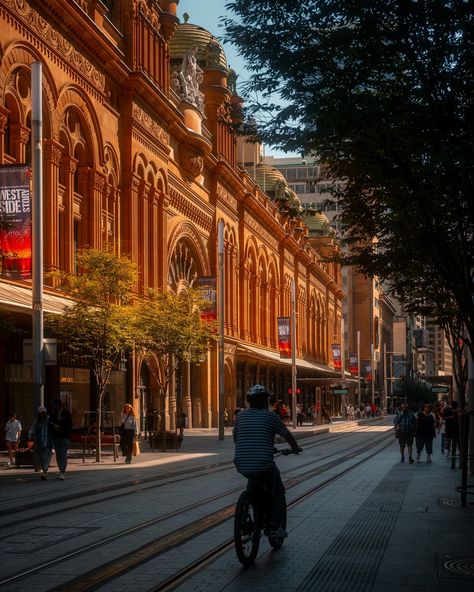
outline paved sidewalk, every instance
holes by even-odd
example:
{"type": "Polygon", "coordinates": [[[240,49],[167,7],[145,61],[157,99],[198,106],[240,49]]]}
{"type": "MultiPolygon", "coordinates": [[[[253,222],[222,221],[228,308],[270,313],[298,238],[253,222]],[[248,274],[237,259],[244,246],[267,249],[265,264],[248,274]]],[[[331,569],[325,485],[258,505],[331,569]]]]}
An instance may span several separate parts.
{"type": "MultiPolygon", "coordinates": [[[[183,443],[179,450],[169,449],[164,452],[158,447],[152,452],[148,442],[142,437],[140,441],[140,455],[133,458],[131,465],[125,465],[123,458],[119,455],[115,463],[110,446],[104,446],[102,454],[102,459],[100,463],[95,462],[95,455],[86,451],[85,462],[83,462],[83,452],[81,447],[73,447],[69,449],[67,472],[88,470],[119,470],[136,469],[137,465],[141,467],[149,467],[189,460],[217,462],[223,460],[233,458],[232,428],[225,429],[224,440],[220,442],[217,428],[193,428],[185,430],[183,443]]],[[[291,425],[289,427],[297,439],[330,432],[355,429],[359,426],[392,421],[391,416],[387,418],[373,418],[364,420],[350,421],[335,420],[329,425],[314,426],[310,424],[299,426],[294,430],[291,425]]],[[[23,467],[19,469],[12,467],[7,467],[7,451],[0,451],[0,480],[5,473],[1,469],[8,470],[9,474],[23,474],[31,473],[31,467],[23,467]]],[[[53,454],[50,470],[53,475],[57,468],[53,454]]]]}
{"type": "MultiPolygon", "coordinates": [[[[287,592],[442,592],[474,592],[474,495],[468,495],[468,507],[461,507],[461,495],[456,489],[461,483],[460,468],[452,469],[450,459],[441,455],[435,442],[435,452],[432,463],[421,462],[400,464],[397,442],[393,437],[393,443],[371,461],[337,481],[326,490],[290,512],[291,531],[288,542],[279,553],[258,560],[254,570],[241,570],[232,552],[218,561],[209,572],[206,586],[205,579],[183,584],[180,590],[241,592],[251,589],[257,592],[273,592],[275,578],[287,592]],[[273,578],[262,577],[269,569],[273,578]]],[[[91,482],[105,483],[108,479],[153,474],[156,470],[174,472],[205,464],[232,461],[233,445],[230,428],[226,431],[224,441],[219,441],[217,429],[186,429],[183,445],[179,452],[145,451],[146,443],[142,442],[142,453],[129,465],[125,465],[121,456],[115,464],[109,452],[99,465],[90,455],[82,463],[82,451],[74,450],[69,463],[66,484],[88,488],[91,482]]],[[[56,495],[63,482],[55,482],[42,494],[38,476],[30,469],[6,469],[6,456],[0,459],[0,494],[6,499],[35,491],[40,495],[56,495]]],[[[355,422],[336,422],[330,427],[331,431],[362,429],[364,424],[382,430],[390,429],[393,418],[389,417],[355,422]]],[[[315,427],[306,425],[295,430],[298,439],[320,432],[328,432],[328,426],[315,427]]],[[[469,484],[474,486],[474,477],[469,476],[469,484]]]]}

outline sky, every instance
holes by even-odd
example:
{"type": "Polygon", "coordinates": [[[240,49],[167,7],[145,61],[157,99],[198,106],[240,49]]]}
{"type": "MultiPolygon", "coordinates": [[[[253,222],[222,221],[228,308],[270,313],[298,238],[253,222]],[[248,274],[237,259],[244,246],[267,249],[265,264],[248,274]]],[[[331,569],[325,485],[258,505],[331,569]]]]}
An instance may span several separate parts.
{"type": "MultiPolygon", "coordinates": [[[[233,16],[232,12],[226,10],[225,5],[229,0],[179,0],[179,4],[177,10],[178,17],[183,21],[183,13],[189,13],[189,23],[198,25],[209,31],[216,36],[224,47],[225,52],[228,64],[238,73],[237,85],[238,90],[240,84],[248,78],[249,74],[245,67],[245,61],[238,53],[236,47],[223,42],[224,33],[224,29],[219,21],[221,16],[233,16]]],[[[276,157],[291,156],[296,156],[292,154],[287,154],[265,146],[265,155],[272,155],[276,157]]]]}

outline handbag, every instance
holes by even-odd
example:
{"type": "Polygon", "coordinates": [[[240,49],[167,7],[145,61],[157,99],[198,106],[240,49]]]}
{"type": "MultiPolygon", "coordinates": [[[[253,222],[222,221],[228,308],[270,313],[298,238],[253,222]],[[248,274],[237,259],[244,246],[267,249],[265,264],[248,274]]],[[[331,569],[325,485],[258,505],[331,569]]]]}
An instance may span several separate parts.
{"type": "Polygon", "coordinates": [[[399,439],[402,433],[401,429],[400,428],[396,428],[394,434],[395,438],[399,439]]]}
{"type": "Polygon", "coordinates": [[[139,442],[138,440],[134,440],[133,445],[132,455],[135,457],[139,456],[140,454],[140,447],[139,442]]]}
{"type": "Polygon", "coordinates": [[[130,416],[130,413],[129,413],[124,422],[124,423],[120,425],[118,429],[118,432],[121,438],[122,437],[125,435],[125,425],[127,421],[130,416]]]}

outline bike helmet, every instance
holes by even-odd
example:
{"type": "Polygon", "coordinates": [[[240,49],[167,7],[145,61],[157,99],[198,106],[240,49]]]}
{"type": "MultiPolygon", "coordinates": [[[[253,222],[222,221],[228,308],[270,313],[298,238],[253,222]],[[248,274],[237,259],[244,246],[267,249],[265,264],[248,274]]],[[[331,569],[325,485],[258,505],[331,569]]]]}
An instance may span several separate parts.
{"type": "Polygon", "coordinates": [[[258,397],[258,398],[269,397],[269,394],[265,386],[259,384],[251,386],[249,390],[248,389],[247,395],[247,399],[251,400],[258,397]]]}

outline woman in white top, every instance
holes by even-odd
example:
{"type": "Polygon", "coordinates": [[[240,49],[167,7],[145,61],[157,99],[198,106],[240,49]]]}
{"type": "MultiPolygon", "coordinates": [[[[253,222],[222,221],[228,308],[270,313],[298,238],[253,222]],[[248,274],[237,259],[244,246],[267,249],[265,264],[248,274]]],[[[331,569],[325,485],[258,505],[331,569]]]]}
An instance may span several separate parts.
{"type": "Polygon", "coordinates": [[[123,455],[126,457],[125,463],[130,465],[132,457],[134,441],[138,430],[138,426],[133,407],[129,404],[125,404],[120,417],[121,436],[120,443],[123,455]]]}
{"type": "Polygon", "coordinates": [[[18,448],[18,444],[21,434],[22,427],[20,422],[16,418],[16,414],[13,412],[11,412],[9,421],[5,424],[5,440],[8,451],[9,459],[8,466],[14,466],[14,454],[18,448]]]}

